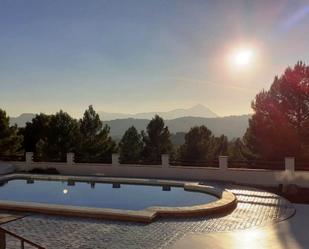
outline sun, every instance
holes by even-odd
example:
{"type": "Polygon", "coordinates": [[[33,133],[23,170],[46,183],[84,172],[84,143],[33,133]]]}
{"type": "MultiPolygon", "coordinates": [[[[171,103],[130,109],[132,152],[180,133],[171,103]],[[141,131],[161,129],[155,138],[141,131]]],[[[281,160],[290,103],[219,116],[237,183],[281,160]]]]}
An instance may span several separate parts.
{"type": "Polygon", "coordinates": [[[247,68],[253,64],[254,56],[254,50],[250,48],[236,48],[238,49],[234,49],[230,55],[229,61],[233,68],[247,68]]]}

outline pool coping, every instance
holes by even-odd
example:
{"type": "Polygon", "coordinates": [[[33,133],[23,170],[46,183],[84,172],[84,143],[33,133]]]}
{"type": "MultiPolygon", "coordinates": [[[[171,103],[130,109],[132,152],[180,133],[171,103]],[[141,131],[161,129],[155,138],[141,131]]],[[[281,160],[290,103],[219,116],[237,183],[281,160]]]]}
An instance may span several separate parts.
{"type": "Polygon", "coordinates": [[[161,186],[182,187],[186,190],[200,192],[210,194],[218,197],[218,200],[205,204],[181,207],[174,207],[152,206],[142,210],[128,210],[104,208],[85,207],[77,206],[54,204],[48,204],[32,202],[23,202],[0,200],[0,209],[4,210],[28,212],[67,216],[94,218],[149,223],[160,217],[189,217],[205,215],[221,214],[230,212],[236,208],[237,204],[237,198],[232,192],[209,185],[202,185],[197,182],[154,179],[126,178],[107,177],[97,176],[79,176],[57,175],[18,174],[11,174],[0,177],[0,182],[3,182],[16,179],[35,180],[49,180],[68,181],[91,182],[108,183],[131,184],[161,186]]]}

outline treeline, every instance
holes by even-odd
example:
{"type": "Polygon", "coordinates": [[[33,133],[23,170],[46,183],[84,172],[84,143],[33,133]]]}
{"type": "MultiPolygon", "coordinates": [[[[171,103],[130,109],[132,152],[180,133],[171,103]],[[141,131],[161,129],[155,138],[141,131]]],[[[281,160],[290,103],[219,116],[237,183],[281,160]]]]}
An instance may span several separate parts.
{"type": "Polygon", "coordinates": [[[78,120],[71,117],[68,113],[61,111],[53,115],[39,114],[34,117],[31,122],[27,122],[25,127],[21,128],[9,125],[9,118],[3,110],[0,110],[0,154],[5,154],[9,155],[29,151],[34,153],[36,160],[57,161],[65,161],[67,152],[74,152],[76,161],[81,162],[110,162],[112,153],[120,153],[120,161],[124,163],[160,163],[161,158],[161,154],[170,154],[173,160],[182,161],[203,161],[216,160],[219,155],[228,155],[230,150],[234,156],[239,157],[241,148],[238,150],[233,147],[241,145],[240,140],[229,142],[226,136],[215,137],[206,126],[194,127],[185,135],[185,143],[180,146],[174,145],[171,140],[171,135],[168,128],[165,124],[163,119],[157,115],[151,120],[147,126],[146,130],[139,133],[134,126],[130,127],[124,134],[118,145],[110,136],[110,128],[102,122],[92,106],[89,106],[82,118],[78,120]]]}
{"type": "Polygon", "coordinates": [[[129,127],[118,144],[110,137],[110,128],[102,123],[99,116],[91,106],[86,110],[82,118],[78,120],[73,118],[68,114],[62,111],[52,115],[39,114],[23,128],[9,125],[9,119],[5,112],[0,109],[0,154],[11,154],[28,151],[34,152],[37,160],[55,160],[60,161],[65,160],[67,152],[75,152],[76,160],[82,162],[110,162],[112,153],[119,152],[121,162],[132,163],[160,163],[161,154],[170,154],[173,160],[181,162],[202,162],[216,160],[219,155],[228,155],[231,160],[250,160],[254,159],[273,160],[282,160],[287,156],[293,156],[300,160],[309,160],[309,67],[299,61],[293,68],[287,68],[282,76],[276,78],[268,91],[261,91],[252,103],[254,113],[249,122],[249,127],[243,137],[229,141],[225,135],[216,138],[207,127],[203,126],[192,127],[185,135],[185,142],[181,145],[176,145],[171,142],[171,135],[168,128],[161,117],[155,116],[148,124],[146,130],[139,133],[135,127],[129,127]]]}

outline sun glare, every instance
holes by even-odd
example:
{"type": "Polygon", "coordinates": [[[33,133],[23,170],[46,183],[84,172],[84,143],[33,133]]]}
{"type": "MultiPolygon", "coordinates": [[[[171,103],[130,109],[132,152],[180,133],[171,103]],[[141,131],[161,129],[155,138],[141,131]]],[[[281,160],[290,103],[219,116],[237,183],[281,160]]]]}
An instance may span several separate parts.
{"type": "Polygon", "coordinates": [[[234,58],[235,64],[238,65],[242,66],[244,65],[248,65],[250,62],[252,58],[253,53],[252,50],[248,50],[250,49],[246,50],[241,50],[235,53],[234,58]]]}
{"type": "Polygon", "coordinates": [[[252,49],[248,48],[239,48],[234,50],[233,50],[231,54],[230,55],[230,63],[233,68],[246,68],[250,66],[253,62],[254,56],[254,52],[252,49]]]}

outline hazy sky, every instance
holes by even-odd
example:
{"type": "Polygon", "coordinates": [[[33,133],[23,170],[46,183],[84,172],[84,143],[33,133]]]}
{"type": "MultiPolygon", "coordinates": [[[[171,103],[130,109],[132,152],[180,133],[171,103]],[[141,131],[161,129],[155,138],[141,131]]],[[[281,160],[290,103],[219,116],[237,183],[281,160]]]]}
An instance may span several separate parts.
{"type": "Polygon", "coordinates": [[[207,106],[220,115],[241,114],[251,112],[250,103],[257,92],[264,88],[268,88],[276,74],[280,74],[287,65],[294,65],[299,59],[309,63],[309,0],[217,0],[109,0],[0,0],[0,106],[13,116],[26,112],[54,112],[62,108],[78,118],[89,104],[93,104],[96,110],[131,113],[149,111],[164,111],[176,108],[185,108],[199,103],[207,106]],[[244,68],[240,68],[228,59],[231,53],[238,48],[249,48],[253,53],[249,63],[244,68]]]}

